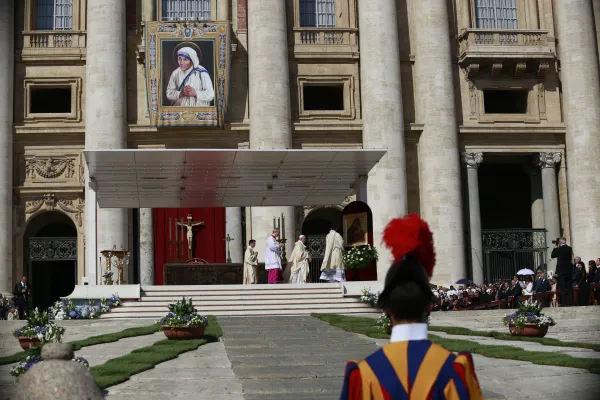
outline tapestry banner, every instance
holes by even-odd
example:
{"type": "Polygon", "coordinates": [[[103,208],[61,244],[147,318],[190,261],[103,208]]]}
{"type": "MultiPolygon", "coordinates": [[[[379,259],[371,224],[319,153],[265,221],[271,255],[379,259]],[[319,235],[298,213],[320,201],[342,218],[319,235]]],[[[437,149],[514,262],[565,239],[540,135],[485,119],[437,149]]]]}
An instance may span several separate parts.
{"type": "Polygon", "coordinates": [[[163,126],[213,126],[222,127],[228,103],[231,39],[229,22],[199,22],[183,23],[158,21],[146,23],[146,79],[151,125],[156,127],[163,126]]]}

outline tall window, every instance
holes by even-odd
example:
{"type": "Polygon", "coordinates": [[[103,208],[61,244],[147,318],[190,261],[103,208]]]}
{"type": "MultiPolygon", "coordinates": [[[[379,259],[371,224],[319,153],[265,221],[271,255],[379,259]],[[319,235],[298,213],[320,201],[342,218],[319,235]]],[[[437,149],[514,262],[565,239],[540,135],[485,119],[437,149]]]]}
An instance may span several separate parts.
{"type": "Polygon", "coordinates": [[[72,0],[37,0],[37,19],[36,30],[72,30],[72,0]]]}
{"type": "Polygon", "coordinates": [[[477,28],[494,29],[518,29],[517,16],[517,11],[516,0],[475,0],[476,10],[476,18],[477,28]]]}
{"type": "Polygon", "coordinates": [[[336,27],[335,0],[300,0],[300,27],[336,27]]]}
{"type": "Polygon", "coordinates": [[[162,20],[173,21],[208,21],[212,19],[211,12],[211,0],[162,0],[162,20]]]}

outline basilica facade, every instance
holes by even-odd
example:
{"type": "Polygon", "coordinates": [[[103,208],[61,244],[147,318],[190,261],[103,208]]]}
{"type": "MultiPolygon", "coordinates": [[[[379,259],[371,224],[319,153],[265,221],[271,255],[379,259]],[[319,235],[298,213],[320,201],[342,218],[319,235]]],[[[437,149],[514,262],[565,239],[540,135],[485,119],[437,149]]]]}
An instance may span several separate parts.
{"type": "MultiPolygon", "coordinates": [[[[330,227],[339,223],[342,207],[356,199],[366,202],[372,211],[374,246],[378,246],[386,222],[410,212],[421,214],[433,231],[438,261],[433,283],[449,283],[465,277],[480,283],[510,276],[516,268],[553,267],[547,250],[557,237],[564,236],[584,261],[600,256],[600,0],[42,0],[0,1],[0,164],[0,292],[6,292],[25,273],[36,287],[48,286],[44,295],[49,299],[65,294],[88,276],[85,224],[97,226],[97,251],[124,248],[132,254],[126,278],[129,283],[160,284],[174,225],[188,216],[206,223],[196,236],[194,255],[210,262],[240,262],[245,242],[254,237],[261,250],[276,219],[284,219],[289,253],[295,237],[304,232],[316,253],[330,227]],[[98,209],[96,221],[87,221],[86,163],[83,149],[387,149],[387,153],[370,174],[358,180],[344,203],[294,207],[249,207],[169,209],[98,209]],[[182,35],[203,37],[212,25],[225,43],[171,44],[154,47],[155,34],[181,28],[182,35]],[[185,106],[184,96],[210,111],[174,113],[173,106],[185,106]],[[187,61],[200,76],[195,89],[185,89],[187,61]],[[154,97],[152,78],[158,77],[160,92],[154,97]]],[[[381,247],[377,279],[382,280],[388,265],[388,254],[381,247]]]]}

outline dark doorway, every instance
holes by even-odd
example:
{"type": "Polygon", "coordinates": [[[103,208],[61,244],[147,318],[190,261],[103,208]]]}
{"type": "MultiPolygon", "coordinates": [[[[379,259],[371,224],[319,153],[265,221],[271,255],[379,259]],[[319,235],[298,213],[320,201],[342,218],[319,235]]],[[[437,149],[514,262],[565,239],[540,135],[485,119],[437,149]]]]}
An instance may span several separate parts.
{"type": "Polygon", "coordinates": [[[56,212],[50,212],[39,215],[29,222],[24,237],[24,251],[27,273],[29,274],[32,287],[32,306],[41,309],[46,309],[59,299],[72,293],[77,281],[77,231],[75,226],[66,215],[56,212]]]}
{"type": "Polygon", "coordinates": [[[530,193],[530,179],[523,169],[523,164],[490,164],[482,163],[479,168],[478,176],[480,192],[480,206],[482,229],[510,229],[523,228],[528,229],[532,228],[530,193]]]}

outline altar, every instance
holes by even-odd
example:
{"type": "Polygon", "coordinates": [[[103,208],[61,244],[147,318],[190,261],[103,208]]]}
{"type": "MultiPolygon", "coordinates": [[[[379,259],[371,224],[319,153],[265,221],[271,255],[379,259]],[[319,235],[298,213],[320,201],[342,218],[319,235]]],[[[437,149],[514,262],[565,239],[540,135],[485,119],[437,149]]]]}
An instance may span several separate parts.
{"type": "MultiPolygon", "coordinates": [[[[243,263],[166,263],[164,266],[164,285],[220,285],[243,284],[243,263]]],[[[264,268],[264,264],[259,264],[259,283],[267,284],[267,274],[264,268]]]]}

